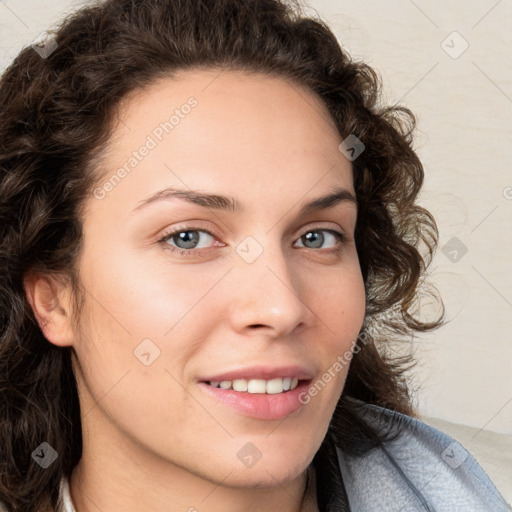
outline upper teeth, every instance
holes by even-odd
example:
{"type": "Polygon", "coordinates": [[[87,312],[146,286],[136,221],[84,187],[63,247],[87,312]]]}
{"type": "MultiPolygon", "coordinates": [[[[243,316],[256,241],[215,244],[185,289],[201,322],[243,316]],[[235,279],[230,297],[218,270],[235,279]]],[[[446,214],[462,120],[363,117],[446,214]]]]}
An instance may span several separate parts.
{"type": "Polygon", "coordinates": [[[275,378],[270,380],[256,379],[252,379],[248,380],[244,379],[238,379],[231,381],[210,381],[209,385],[226,389],[231,389],[238,391],[253,393],[264,393],[273,394],[280,393],[284,391],[292,390],[296,388],[298,384],[298,378],[275,378]]]}

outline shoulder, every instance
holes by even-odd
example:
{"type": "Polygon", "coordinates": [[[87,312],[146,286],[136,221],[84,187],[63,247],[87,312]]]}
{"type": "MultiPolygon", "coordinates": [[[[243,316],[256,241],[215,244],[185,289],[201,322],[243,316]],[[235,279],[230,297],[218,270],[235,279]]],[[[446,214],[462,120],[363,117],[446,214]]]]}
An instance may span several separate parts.
{"type": "Polygon", "coordinates": [[[351,509],[355,511],[378,510],[383,512],[416,511],[437,511],[507,512],[511,510],[479,464],[463,446],[445,433],[419,420],[385,408],[360,402],[359,413],[364,421],[384,435],[395,429],[397,434],[393,437],[359,455],[349,454],[336,447],[341,472],[351,509]]]}

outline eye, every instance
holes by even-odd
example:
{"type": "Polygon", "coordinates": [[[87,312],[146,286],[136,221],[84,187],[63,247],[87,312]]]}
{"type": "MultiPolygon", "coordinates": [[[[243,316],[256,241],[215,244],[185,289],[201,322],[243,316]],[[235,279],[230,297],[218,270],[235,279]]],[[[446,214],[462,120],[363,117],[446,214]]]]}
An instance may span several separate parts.
{"type": "Polygon", "coordinates": [[[198,229],[190,227],[191,228],[182,228],[163,235],[158,241],[160,243],[164,245],[165,249],[187,256],[194,255],[192,251],[202,248],[196,246],[201,237],[199,234],[205,234],[207,239],[209,238],[214,239],[214,236],[209,232],[203,229],[198,229]],[[176,243],[177,247],[169,244],[170,242],[176,243]]]}
{"type": "MultiPolygon", "coordinates": [[[[198,250],[211,248],[211,240],[216,240],[213,234],[206,230],[192,227],[182,227],[178,229],[164,234],[158,241],[166,249],[183,256],[195,256],[198,250]],[[197,245],[201,240],[203,237],[203,248],[197,245]]],[[[297,239],[304,245],[301,246],[310,249],[319,249],[325,244],[326,240],[333,242],[333,246],[328,252],[340,253],[345,239],[344,234],[335,230],[320,228],[314,228],[308,230],[297,239]],[[327,233],[327,235],[321,233],[327,233]]],[[[224,244],[217,243],[217,246],[224,246],[224,244]]]]}
{"type": "Polygon", "coordinates": [[[315,228],[309,230],[300,237],[299,240],[300,241],[304,240],[306,244],[312,244],[314,247],[306,247],[315,249],[321,247],[327,238],[328,241],[330,237],[334,241],[334,245],[333,249],[337,252],[341,251],[341,247],[345,239],[344,234],[340,232],[334,230],[328,229],[315,228]],[[327,237],[320,233],[326,233],[329,235],[327,237]]]}

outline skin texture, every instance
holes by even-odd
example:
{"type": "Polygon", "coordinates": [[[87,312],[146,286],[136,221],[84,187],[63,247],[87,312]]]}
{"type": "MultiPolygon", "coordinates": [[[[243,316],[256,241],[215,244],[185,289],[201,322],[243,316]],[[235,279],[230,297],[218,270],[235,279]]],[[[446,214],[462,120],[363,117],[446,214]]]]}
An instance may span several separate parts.
{"type": "Polygon", "coordinates": [[[79,278],[87,294],[79,327],[73,329],[71,291],[51,277],[27,276],[26,293],[47,340],[59,346],[73,346],[77,356],[74,362],[82,414],[83,456],[70,478],[71,497],[78,512],[123,510],[237,512],[280,510],[286,512],[307,510],[301,503],[307,469],[323,439],[349,369],[346,364],[308,404],[281,420],[252,419],[209,397],[198,385],[199,377],[254,365],[302,364],[314,371],[316,380],[333,365],[339,355],[351,350],[364,321],[365,294],[354,238],[357,207],[346,200],[320,212],[298,216],[301,204],[343,187],[354,193],[351,164],[337,148],[342,140],[320,99],[308,90],[281,78],[232,71],[194,70],[161,79],[125,98],[103,165],[108,180],[169,114],[193,96],[198,103],[127,175],[100,199],[91,194],[87,201],[84,222],[84,246],[79,263],[79,278]],[[144,199],[167,186],[235,196],[246,208],[242,213],[209,209],[175,198],[132,211],[144,199]],[[199,237],[192,256],[174,253],[167,247],[184,248],[177,236],[158,242],[166,233],[179,228],[199,237]],[[159,356],[146,367],[133,353],[145,338],[159,348],[159,356]],[[251,264],[242,258],[235,248],[250,235],[263,251],[251,264]],[[250,441],[263,455],[252,467],[246,467],[236,455],[250,441]],[[337,230],[345,235],[343,243],[323,229],[337,230]],[[321,238],[315,242],[304,237],[311,230],[321,238]]]}

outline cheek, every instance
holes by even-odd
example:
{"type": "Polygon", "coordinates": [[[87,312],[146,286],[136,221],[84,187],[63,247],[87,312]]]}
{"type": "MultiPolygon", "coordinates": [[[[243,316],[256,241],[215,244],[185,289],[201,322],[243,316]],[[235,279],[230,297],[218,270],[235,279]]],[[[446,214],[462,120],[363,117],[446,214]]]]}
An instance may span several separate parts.
{"type": "Polygon", "coordinates": [[[321,354],[322,372],[311,393],[316,396],[323,396],[322,400],[328,400],[333,407],[341,394],[352,358],[353,350],[364,321],[366,309],[366,298],[363,279],[358,266],[351,271],[341,272],[325,281],[325,286],[315,294],[311,294],[311,301],[309,305],[313,311],[317,312],[318,330],[326,334],[321,338],[323,342],[315,344],[315,350],[321,354]],[[324,393],[323,389],[330,389],[330,393],[324,393]]]}
{"type": "Polygon", "coordinates": [[[307,286],[309,291],[307,297],[310,301],[308,305],[316,314],[319,326],[323,326],[327,333],[331,334],[331,343],[327,343],[331,350],[346,350],[356,339],[363,324],[366,311],[366,297],[364,283],[358,264],[344,269],[310,280],[307,286]]]}
{"type": "MultiPolygon", "coordinates": [[[[222,277],[224,270],[204,266],[203,270],[171,261],[163,253],[154,258],[157,248],[151,249],[153,255],[149,258],[143,251],[133,252],[126,249],[118,250],[112,248],[109,252],[96,258],[89,258],[89,265],[84,268],[83,279],[85,286],[90,286],[91,294],[108,314],[105,318],[107,322],[116,324],[119,331],[134,339],[170,337],[172,332],[181,329],[184,323],[190,324],[200,309],[202,322],[206,321],[205,313],[212,311],[211,317],[219,317],[214,312],[216,302],[207,293],[222,277]],[[208,307],[196,307],[202,302],[208,303],[208,307]]],[[[196,322],[199,327],[201,322],[196,322]]]]}

